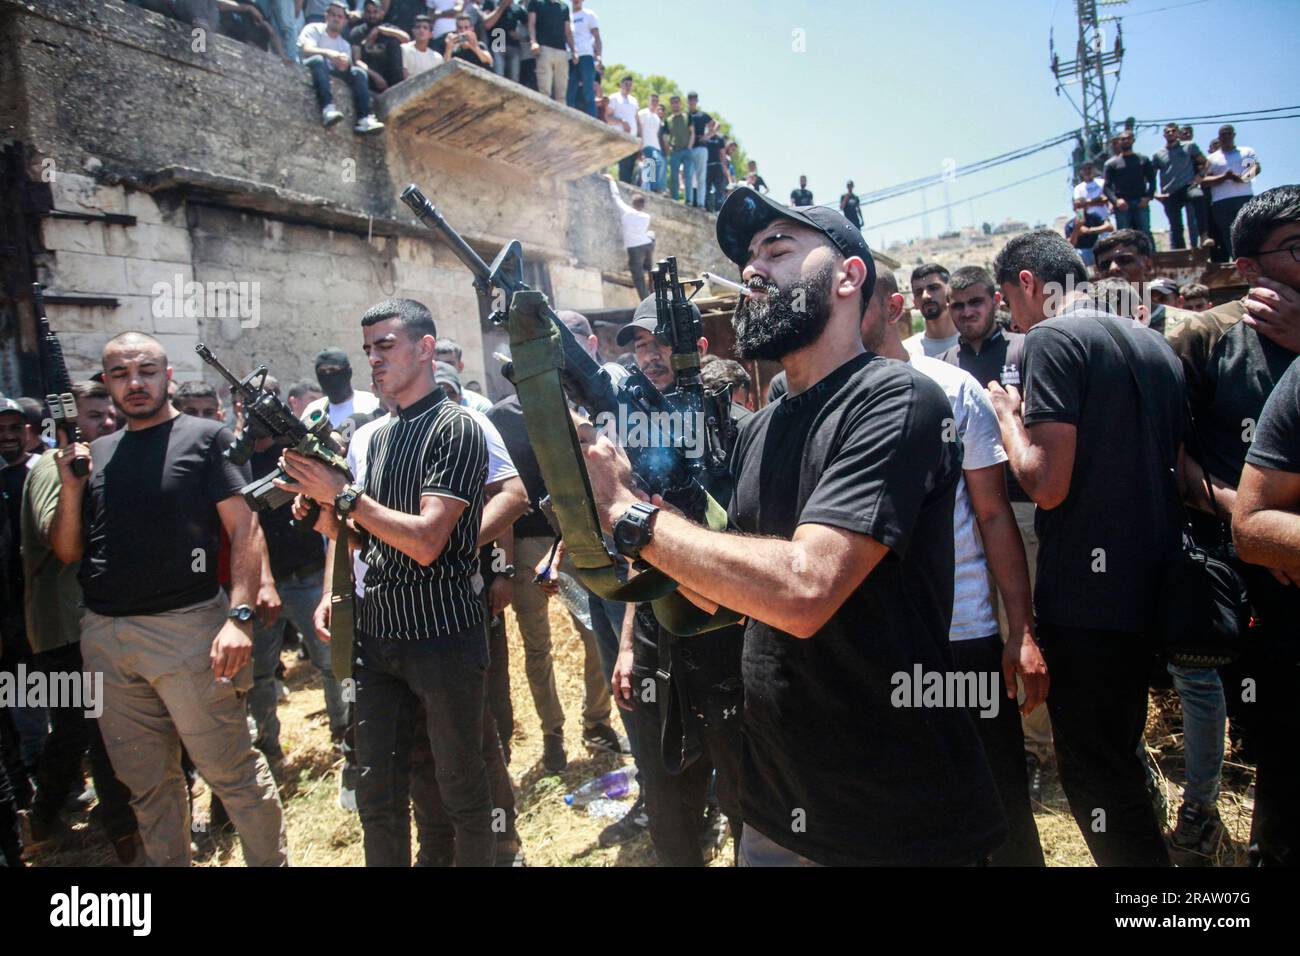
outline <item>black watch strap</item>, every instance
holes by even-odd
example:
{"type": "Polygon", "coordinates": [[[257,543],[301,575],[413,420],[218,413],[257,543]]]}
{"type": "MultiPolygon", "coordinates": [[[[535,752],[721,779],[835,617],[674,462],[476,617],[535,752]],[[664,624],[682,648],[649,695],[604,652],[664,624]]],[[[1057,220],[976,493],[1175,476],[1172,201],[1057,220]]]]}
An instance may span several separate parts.
{"type": "Polygon", "coordinates": [[[615,545],[620,554],[633,559],[639,558],[641,550],[650,543],[653,537],[653,520],[660,508],[645,502],[636,502],[617,521],[611,531],[615,545]]]}

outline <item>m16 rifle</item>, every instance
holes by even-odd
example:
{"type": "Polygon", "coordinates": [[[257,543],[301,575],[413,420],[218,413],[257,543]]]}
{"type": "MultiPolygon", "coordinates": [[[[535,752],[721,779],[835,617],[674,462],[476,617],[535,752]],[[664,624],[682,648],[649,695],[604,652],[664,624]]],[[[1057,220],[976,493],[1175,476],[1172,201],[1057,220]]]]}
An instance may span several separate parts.
{"type": "MultiPolygon", "coordinates": [[[[33,283],[33,308],[38,324],[41,371],[46,394],[46,402],[57,429],[64,432],[69,445],[76,443],[80,438],[77,422],[78,411],[65,361],[57,335],[51,330],[45,310],[42,285],[33,283]]],[[[82,458],[72,460],[72,471],[80,478],[89,472],[89,461],[82,458]]]]}
{"type": "MultiPolygon", "coordinates": [[[[671,363],[675,378],[674,388],[665,398],[680,411],[683,421],[687,415],[696,425],[690,431],[696,446],[686,460],[687,468],[702,485],[714,492],[721,483],[729,480],[729,451],[734,443],[735,426],[730,414],[730,396],[728,387],[723,385],[711,393],[706,390],[701,377],[701,359],[698,343],[704,332],[698,309],[691,305],[683,282],[679,281],[676,258],[668,257],[657,264],[652,276],[658,324],[654,336],[671,347],[671,363]]],[[[697,290],[703,285],[701,280],[688,280],[697,290]]]]}
{"type": "MultiPolygon", "coordinates": [[[[260,366],[242,380],[229,371],[206,345],[199,343],[195,348],[201,359],[216,370],[229,384],[233,394],[240,398],[244,412],[244,427],[224,454],[235,465],[244,465],[254,452],[256,443],[265,438],[272,438],[274,446],[293,450],[306,457],[314,457],[352,478],[342,449],[333,436],[328,416],[323,409],[314,410],[307,421],[300,420],[280,398],[264,387],[268,367],[260,366]]],[[[293,500],[295,493],[274,486],[274,480],[293,482],[283,470],[278,468],[241,489],[241,494],[251,510],[257,512],[276,509],[293,500]]],[[[295,525],[310,529],[315,523],[319,507],[313,503],[306,518],[295,525]]]]}
{"type": "MultiPolygon", "coordinates": [[[[646,421],[674,420],[664,418],[664,412],[680,415],[683,410],[663,395],[640,369],[633,369],[618,382],[590,355],[544,301],[538,308],[539,317],[549,322],[559,336],[562,356],[561,373],[566,389],[576,405],[582,406],[597,420],[604,414],[619,422],[640,419],[646,421]]],[[[490,266],[473,250],[416,186],[410,184],[399,197],[425,226],[441,235],[474,276],[474,286],[483,298],[495,302],[491,321],[502,325],[507,319],[506,310],[516,293],[531,291],[522,276],[522,247],[516,239],[505,246],[490,266]],[[494,290],[502,295],[495,299],[494,290]]],[[[682,452],[680,438],[676,436],[655,445],[624,445],[639,485],[649,494],[659,494],[682,511],[699,519],[704,513],[707,496],[696,465],[682,452]]],[[[514,381],[512,363],[507,363],[502,372],[508,380],[514,381]]],[[[698,334],[689,344],[694,349],[698,334]]],[[[698,356],[695,375],[698,381],[698,356]]]]}

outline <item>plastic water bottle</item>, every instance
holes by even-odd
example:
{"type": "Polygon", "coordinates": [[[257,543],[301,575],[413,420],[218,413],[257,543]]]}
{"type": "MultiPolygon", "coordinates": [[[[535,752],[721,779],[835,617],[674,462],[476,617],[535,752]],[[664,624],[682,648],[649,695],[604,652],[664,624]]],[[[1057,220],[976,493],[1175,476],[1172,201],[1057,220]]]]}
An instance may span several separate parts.
{"type": "Polygon", "coordinates": [[[583,807],[595,800],[602,798],[609,799],[619,799],[629,794],[635,787],[636,766],[631,764],[617,770],[589,780],[572,793],[565,795],[564,800],[569,806],[583,807]]]}
{"type": "Polygon", "coordinates": [[[587,630],[592,630],[592,623],[588,592],[570,575],[564,572],[557,572],[557,579],[560,599],[573,616],[578,619],[587,630]]]}

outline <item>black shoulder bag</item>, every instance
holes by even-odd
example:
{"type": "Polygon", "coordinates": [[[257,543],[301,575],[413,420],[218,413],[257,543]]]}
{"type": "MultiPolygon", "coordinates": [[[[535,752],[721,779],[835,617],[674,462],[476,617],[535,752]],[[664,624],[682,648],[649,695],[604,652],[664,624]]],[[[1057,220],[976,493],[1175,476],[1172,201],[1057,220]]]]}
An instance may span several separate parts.
{"type": "MultiPolygon", "coordinates": [[[[1162,569],[1155,610],[1155,622],[1165,657],[1176,665],[1186,667],[1215,667],[1232,663],[1240,656],[1252,613],[1245,583],[1233,565],[1234,555],[1230,540],[1204,546],[1195,540],[1174,472],[1168,471],[1170,490],[1183,518],[1182,551],[1162,569]]],[[[1155,410],[1137,373],[1135,354],[1126,336],[1107,319],[1098,320],[1124,355],[1143,407],[1139,410],[1159,451],[1165,450],[1150,415],[1155,410]]],[[[1211,503],[1215,501],[1212,485],[1207,478],[1211,503]]],[[[1172,458],[1176,469],[1176,453],[1172,458]]]]}

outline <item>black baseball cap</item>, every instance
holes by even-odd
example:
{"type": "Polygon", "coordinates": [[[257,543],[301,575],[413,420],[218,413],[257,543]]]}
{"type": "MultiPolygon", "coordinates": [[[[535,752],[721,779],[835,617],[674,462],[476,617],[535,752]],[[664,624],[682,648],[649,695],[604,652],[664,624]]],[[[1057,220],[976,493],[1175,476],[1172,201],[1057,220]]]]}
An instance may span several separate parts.
{"type": "Polygon", "coordinates": [[[350,361],[345,351],[339,348],[331,347],[322,350],[315,356],[314,367],[319,367],[323,365],[333,365],[342,368],[350,368],[350,361]]]}
{"type": "Polygon", "coordinates": [[[786,207],[746,185],[734,190],[724,203],[718,215],[716,233],[719,245],[725,255],[743,271],[749,257],[749,244],[755,234],[777,219],[788,219],[808,226],[824,234],[846,258],[860,257],[867,268],[867,277],[862,287],[864,303],[870,300],[875,285],[876,268],[869,248],[859,229],[838,211],[819,206],[786,207]]]}
{"type": "MultiPolygon", "coordinates": [[[[630,322],[619,329],[616,338],[616,344],[623,346],[629,345],[633,341],[636,328],[642,328],[653,335],[658,325],[658,319],[656,305],[654,296],[648,296],[639,303],[630,322]]],[[[694,313],[696,320],[701,319],[698,307],[692,302],[689,304],[694,313]]]]}
{"type": "Polygon", "coordinates": [[[0,396],[0,416],[8,414],[16,414],[22,416],[26,419],[26,413],[21,405],[17,402],[7,397],[0,396]]]}

